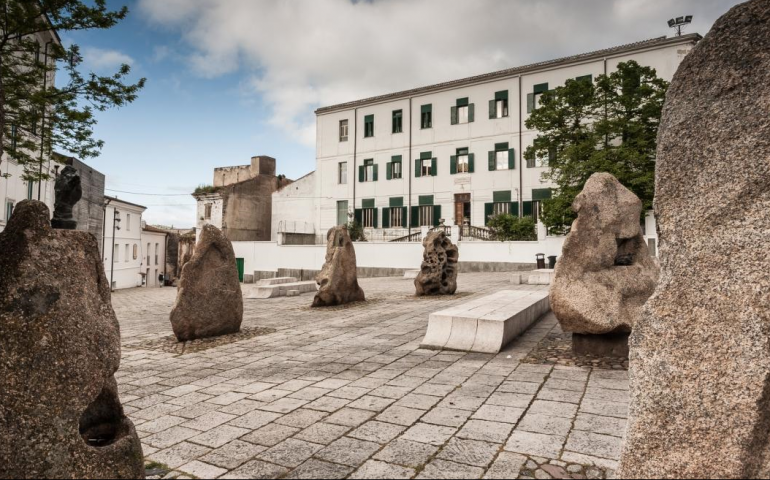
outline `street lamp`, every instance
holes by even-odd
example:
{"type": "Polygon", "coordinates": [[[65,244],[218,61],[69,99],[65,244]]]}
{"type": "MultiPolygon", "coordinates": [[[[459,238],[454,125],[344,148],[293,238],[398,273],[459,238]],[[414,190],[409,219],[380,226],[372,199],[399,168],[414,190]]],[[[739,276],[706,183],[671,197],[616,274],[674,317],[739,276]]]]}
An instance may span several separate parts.
{"type": "Polygon", "coordinates": [[[113,273],[114,269],[115,259],[116,252],[114,246],[115,234],[116,230],[120,230],[120,226],[118,225],[121,221],[120,216],[120,212],[116,209],[114,210],[113,221],[112,239],[113,247],[113,254],[111,258],[110,281],[110,290],[113,291],[113,273]]]}

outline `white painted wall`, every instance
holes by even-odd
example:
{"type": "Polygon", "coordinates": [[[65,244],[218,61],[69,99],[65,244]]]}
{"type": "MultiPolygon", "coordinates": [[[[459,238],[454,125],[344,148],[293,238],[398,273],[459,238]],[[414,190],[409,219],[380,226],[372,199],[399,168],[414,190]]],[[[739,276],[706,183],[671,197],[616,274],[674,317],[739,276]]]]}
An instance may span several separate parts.
{"type": "MultiPolygon", "coordinates": [[[[3,231],[9,219],[7,204],[10,203],[15,206],[21,201],[31,199],[38,200],[38,191],[40,184],[35,182],[32,186],[32,194],[30,198],[29,186],[28,182],[22,180],[23,168],[14,162],[11,162],[7,155],[3,155],[0,165],[0,174],[4,175],[9,173],[10,177],[0,177],[0,200],[2,203],[0,213],[0,231],[3,231]]],[[[42,188],[40,192],[40,200],[47,205],[51,216],[53,215],[54,205],[54,179],[42,182],[42,188]]],[[[45,165],[43,171],[48,172],[48,165],[45,165]]],[[[50,173],[53,177],[53,170],[51,167],[50,173]]]]}
{"type": "Polygon", "coordinates": [[[286,186],[272,194],[272,224],[271,241],[278,241],[278,233],[316,233],[317,185],[315,171],[286,186]]]}
{"type": "Polygon", "coordinates": [[[223,199],[219,194],[215,193],[211,194],[194,195],[197,201],[196,218],[196,239],[202,230],[203,226],[209,224],[214,226],[221,230],[223,221],[223,199]],[[205,218],[206,205],[211,205],[211,218],[205,218]]]}
{"type": "Polygon", "coordinates": [[[165,244],[166,234],[142,230],[141,238],[142,258],[142,264],[140,267],[140,272],[144,272],[146,276],[145,281],[145,287],[152,288],[156,288],[162,286],[158,278],[159,274],[163,274],[165,267],[165,244]]]}
{"type": "Polygon", "coordinates": [[[106,277],[108,281],[112,278],[114,289],[121,289],[142,286],[142,278],[140,274],[143,265],[142,230],[141,215],[147,208],[112,199],[105,212],[104,264],[106,277]],[[113,226],[115,215],[116,209],[121,221],[115,225],[121,228],[116,230],[113,238],[113,226]],[[113,257],[115,251],[117,246],[117,255],[113,257]]]}

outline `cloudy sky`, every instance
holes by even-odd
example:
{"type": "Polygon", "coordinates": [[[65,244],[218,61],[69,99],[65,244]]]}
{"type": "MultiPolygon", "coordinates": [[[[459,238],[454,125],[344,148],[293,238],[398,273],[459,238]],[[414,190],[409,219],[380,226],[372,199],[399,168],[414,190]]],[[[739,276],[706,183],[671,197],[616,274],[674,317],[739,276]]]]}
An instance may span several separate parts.
{"type": "Polygon", "coordinates": [[[100,114],[96,135],[107,142],[100,157],[86,162],[107,175],[107,193],[148,207],[145,217],[148,223],[181,226],[195,225],[194,201],[188,194],[198,185],[212,182],[213,167],[246,164],[252,155],[265,154],[278,158],[278,172],[295,179],[315,169],[315,108],[322,106],[671,34],[666,22],[671,17],[692,14],[695,22],[685,31],[705,34],[716,19],[739,0],[419,0],[107,0],[112,8],[127,4],[131,12],[128,19],[110,31],[63,33],[63,40],[81,45],[86,67],[99,73],[112,73],[122,62],[131,65],[136,78],[147,77],[147,86],[134,105],[100,114]]]}

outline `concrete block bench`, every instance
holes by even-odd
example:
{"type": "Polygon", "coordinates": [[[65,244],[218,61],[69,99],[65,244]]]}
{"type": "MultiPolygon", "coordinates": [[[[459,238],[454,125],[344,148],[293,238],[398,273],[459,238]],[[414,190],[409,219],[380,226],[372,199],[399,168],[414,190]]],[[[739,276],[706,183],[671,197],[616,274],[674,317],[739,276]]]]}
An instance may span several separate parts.
{"type": "Polygon", "coordinates": [[[544,288],[529,290],[505,290],[444,310],[430,314],[428,329],[420,348],[453,350],[485,353],[499,353],[508,343],[521,334],[539,318],[550,310],[548,290],[544,288]]]}
{"type": "Polygon", "coordinates": [[[284,284],[289,283],[296,283],[298,280],[294,277],[278,277],[276,278],[262,279],[257,282],[257,286],[268,286],[284,284]]]}
{"type": "Polygon", "coordinates": [[[296,296],[303,293],[316,292],[317,290],[317,283],[314,281],[306,281],[302,282],[285,283],[281,284],[264,286],[258,286],[250,292],[246,298],[249,299],[264,299],[285,296],[296,296]]]}
{"type": "Polygon", "coordinates": [[[550,285],[552,282],[554,274],[554,269],[536,269],[531,272],[526,282],[531,285],[550,285]]]}
{"type": "Polygon", "coordinates": [[[405,270],[403,278],[406,279],[416,279],[420,271],[419,269],[415,270],[405,270]]]}

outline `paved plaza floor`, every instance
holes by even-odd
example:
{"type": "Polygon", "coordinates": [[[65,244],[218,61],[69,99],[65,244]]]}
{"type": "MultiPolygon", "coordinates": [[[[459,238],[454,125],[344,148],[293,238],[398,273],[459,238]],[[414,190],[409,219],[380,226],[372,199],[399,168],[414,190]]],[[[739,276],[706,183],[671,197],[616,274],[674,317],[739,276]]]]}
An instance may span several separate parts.
{"type": "Polygon", "coordinates": [[[616,468],[628,409],[628,378],[625,370],[555,366],[527,357],[547,335],[560,330],[554,315],[548,314],[498,355],[426,350],[419,348],[431,312],[502,290],[548,288],[543,286],[511,285],[505,273],[459,274],[457,296],[416,299],[412,281],[399,278],[359,279],[369,301],[342,307],[311,309],[312,295],[245,301],[242,334],[180,346],[168,337],[172,335],[169,316],[176,294],[175,288],[125,290],[113,293],[113,303],[122,330],[123,360],[117,375],[122,401],[141,438],[146,459],[156,475],[170,477],[235,478],[604,478],[616,468]]]}

